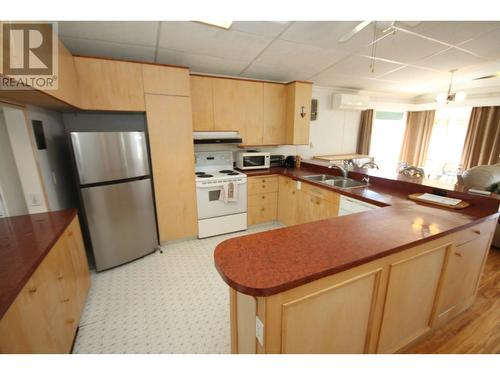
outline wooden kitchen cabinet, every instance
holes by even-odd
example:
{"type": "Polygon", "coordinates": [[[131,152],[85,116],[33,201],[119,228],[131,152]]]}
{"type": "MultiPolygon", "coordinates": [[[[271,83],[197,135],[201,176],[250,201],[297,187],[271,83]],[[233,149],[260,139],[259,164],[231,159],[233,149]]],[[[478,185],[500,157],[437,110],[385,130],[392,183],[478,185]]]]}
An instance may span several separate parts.
{"type": "Polygon", "coordinates": [[[209,77],[191,75],[190,79],[193,125],[193,131],[212,131],[215,129],[214,124],[214,106],[213,83],[213,78],[209,77]]]}
{"type": "Polygon", "coordinates": [[[272,221],[277,219],[278,193],[278,176],[266,176],[264,177],[252,177],[248,178],[248,225],[252,225],[272,221]]]}
{"type": "Polygon", "coordinates": [[[69,353],[71,349],[90,284],[90,277],[81,233],[77,216],[71,223],[49,251],[0,321],[0,353],[69,353]]]}
{"type": "Polygon", "coordinates": [[[442,321],[447,320],[461,312],[471,304],[475,296],[484,264],[488,255],[489,245],[491,241],[491,231],[495,229],[487,221],[486,223],[459,233],[455,235],[456,239],[454,247],[450,249],[437,309],[436,324],[439,325],[442,321]]]}
{"type": "Polygon", "coordinates": [[[279,175],[278,180],[279,189],[278,198],[278,211],[277,213],[278,221],[286,225],[294,225],[299,224],[301,213],[299,196],[300,192],[297,188],[296,181],[290,178],[279,175]]]}
{"type": "Polygon", "coordinates": [[[311,110],[312,84],[305,82],[292,82],[287,85],[286,134],[286,144],[309,144],[309,130],[311,110]]]}
{"type": "Polygon", "coordinates": [[[264,107],[263,144],[266,145],[278,145],[286,143],[286,116],[287,94],[286,86],[282,84],[272,83],[265,82],[263,87],[264,91],[264,99],[263,97],[264,107]]]}
{"type": "Polygon", "coordinates": [[[213,107],[214,125],[213,129],[217,131],[239,130],[241,125],[238,122],[240,118],[239,111],[238,84],[238,80],[230,79],[214,79],[212,80],[213,94],[213,107]]]}
{"type": "Polygon", "coordinates": [[[156,209],[158,223],[160,242],[196,236],[197,232],[197,215],[194,161],[194,149],[192,135],[192,125],[191,102],[190,97],[154,95],[146,94],[146,109],[155,195],[156,209]],[[174,162],[171,155],[179,155],[174,162]]]}
{"type": "Polygon", "coordinates": [[[142,66],[143,81],[144,87],[144,93],[149,94],[155,94],[179,96],[190,96],[190,90],[189,69],[187,68],[166,66],[162,65],[146,64],[141,64],[142,66]]]}
{"type": "Polygon", "coordinates": [[[142,64],[115,60],[111,60],[99,58],[81,57],[75,57],[74,60],[79,83],[81,98],[81,108],[89,110],[132,111],[145,111],[144,96],[144,90],[142,70],[142,64]]]}

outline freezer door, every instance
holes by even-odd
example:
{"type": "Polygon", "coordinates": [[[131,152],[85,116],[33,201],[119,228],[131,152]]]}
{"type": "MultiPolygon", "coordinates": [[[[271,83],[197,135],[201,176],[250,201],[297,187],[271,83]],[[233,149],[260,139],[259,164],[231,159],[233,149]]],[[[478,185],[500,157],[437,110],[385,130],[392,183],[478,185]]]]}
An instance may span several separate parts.
{"type": "Polygon", "coordinates": [[[81,189],[97,270],[99,271],[119,265],[135,259],[152,252],[158,244],[151,185],[149,178],[122,183],[85,188],[81,189]]]}
{"type": "Polygon", "coordinates": [[[71,137],[80,183],[81,185],[136,177],[149,175],[149,169],[145,133],[143,132],[72,132],[71,137]]]}

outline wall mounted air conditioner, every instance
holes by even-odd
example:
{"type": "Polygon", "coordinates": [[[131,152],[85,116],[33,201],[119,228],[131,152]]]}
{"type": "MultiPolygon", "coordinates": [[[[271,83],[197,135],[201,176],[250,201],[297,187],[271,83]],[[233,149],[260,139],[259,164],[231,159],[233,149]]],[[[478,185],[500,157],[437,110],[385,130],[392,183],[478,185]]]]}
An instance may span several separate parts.
{"type": "Polygon", "coordinates": [[[349,94],[332,94],[332,101],[333,109],[350,110],[364,110],[368,108],[369,104],[370,97],[366,96],[357,95],[349,94]]]}

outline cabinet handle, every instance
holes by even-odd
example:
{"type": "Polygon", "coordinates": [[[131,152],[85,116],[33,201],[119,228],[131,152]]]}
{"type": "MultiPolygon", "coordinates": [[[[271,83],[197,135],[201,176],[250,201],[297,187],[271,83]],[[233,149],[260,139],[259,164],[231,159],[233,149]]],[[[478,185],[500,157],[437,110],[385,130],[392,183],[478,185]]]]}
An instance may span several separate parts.
{"type": "Polygon", "coordinates": [[[69,298],[65,298],[61,301],[65,303],[66,303],[70,301],[70,299],[69,298]]]}
{"type": "Polygon", "coordinates": [[[73,233],[72,231],[68,231],[68,237],[70,237],[74,234],[73,233]]]}
{"type": "Polygon", "coordinates": [[[33,287],[28,290],[30,294],[31,293],[35,293],[37,291],[37,287],[33,287]]]}
{"type": "Polygon", "coordinates": [[[479,230],[473,230],[474,233],[480,235],[481,233],[481,231],[479,230]]]}
{"type": "Polygon", "coordinates": [[[265,208],[261,208],[261,211],[264,212],[265,210],[265,208]]]}
{"type": "Polygon", "coordinates": [[[57,276],[57,279],[60,280],[64,279],[64,275],[61,274],[57,276]]]}
{"type": "Polygon", "coordinates": [[[265,196],[262,196],[262,199],[265,199],[265,196]]]}
{"type": "Polygon", "coordinates": [[[68,324],[73,324],[75,321],[75,319],[70,319],[68,320],[67,321],[68,324]]]}
{"type": "Polygon", "coordinates": [[[461,257],[462,257],[462,254],[458,252],[455,252],[455,255],[461,257]]]}

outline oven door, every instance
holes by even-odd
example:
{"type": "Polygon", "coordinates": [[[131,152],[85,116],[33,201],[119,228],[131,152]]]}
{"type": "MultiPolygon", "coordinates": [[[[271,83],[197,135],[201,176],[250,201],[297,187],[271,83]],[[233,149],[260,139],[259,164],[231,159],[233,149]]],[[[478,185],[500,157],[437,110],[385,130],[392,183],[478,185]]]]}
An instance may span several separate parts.
{"type": "Polygon", "coordinates": [[[239,213],[243,213],[247,211],[247,185],[246,180],[237,182],[238,186],[237,201],[225,203],[219,200],[221,184],[216,184],[198,185],[196,189],[197,191],[197,200],[198,220],[235,214],[239,213]]]}

